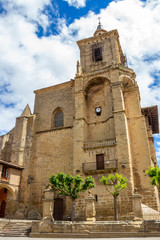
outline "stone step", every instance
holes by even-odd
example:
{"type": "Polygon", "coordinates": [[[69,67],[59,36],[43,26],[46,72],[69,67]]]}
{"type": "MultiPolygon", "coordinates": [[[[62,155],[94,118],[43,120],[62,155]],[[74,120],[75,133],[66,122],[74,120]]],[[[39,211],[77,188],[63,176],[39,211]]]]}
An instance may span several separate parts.
{"type": "Polygon", "coordinates": [[[24,229],[24,230],[28,228],[28,226],[26,227],[14,226],[7,226],[9,227],[5,227],[5,229],[18,229],[16,228],[20,229],[24,229]]]}
{"type": "Polygon", "coordinates": [[[28,236],[31,230],[32,221],[28,221],[22,222],[14,220],[5,220],[3,221],[4,220],[0,221],[0,236],[7,237],[24,237],[28,236]]]}
{"type": "Polygon", "coordinates": [[[24,230],[20,229],[16,228],[18,229],[2,229],[0,232],[4,233],[13,232],[19,232],[22,233],[20,232],[24,233],[30,231],[30,228],[26,229],[22,229],[24,230]]]}
{"type": "Polygon", "coordinates": [[[29,235],[21,234],[4,234],[3,237],[27,237],[29,235]]]}

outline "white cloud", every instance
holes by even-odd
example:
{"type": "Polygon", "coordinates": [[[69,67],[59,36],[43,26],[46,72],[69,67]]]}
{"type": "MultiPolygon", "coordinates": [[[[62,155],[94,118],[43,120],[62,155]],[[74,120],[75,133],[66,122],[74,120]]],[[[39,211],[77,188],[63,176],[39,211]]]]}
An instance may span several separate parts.
{"type": "MultiPolygon", "coordinates": [[[[0,80],[0,113],[1,111],[0,124],[1,127],[0,132],[2,135],[5,131],[9,131],[14,126],[15,118],[19,116],[27,103],[29,103],[33,110],[34,98],[33,90],[44,87],[66,81],[69,81],[71,77],[74,77],[76,65],[76,58],[74,50],[74,44],[70,45],[63,42],[59,36],[54,36],[38,38],[35,32],[37,29],[37,24],[44,14],[40,13],[43,8],[45,3],[50,1],[35,1],[32,7],[31,1],[22,1],[11,1],[5,2],[4,8],[7,10],[7,14],[1,15],[0,22],[0,73],[1,71],[0,80]],[[21,4],[24,11],[19,11],[20,5],[18,5],[15,11],[15,4],[21,4]],[[28,13],[30,8],[32,13],[28,13]],[[29,16],[26,18],[26,13],[29,16]],[[70,67],[72,64],[72,70],[70,67]]],[[[48,21],[42,24],[46,26],[50,23],[48,21]]]]}
{"type": "MultiPolygon", "coordinates": [[[[13,0],[1,0],[2,6],[7,10],[8,14],[13,13],[17,15],[21,15],[25,17],[26,19],[26,16],[29,20],[33,19],[32,20],[38,21],[42,23],[44,21],[42,20],[45,16],[46,17],[43,13],[42,15],[42,9],[43,11],[44,7],[50,4],[50,0],[13,0]]],[[[45,19],[44,23],[46,21],[45,19]]]]}
{"type": "Polygon", "coordinates": [[[86,5],[86,0],[63,0],[67,2],[68,2],[69,6],[73,6],[77,8],[85,7],[86,5]]]}

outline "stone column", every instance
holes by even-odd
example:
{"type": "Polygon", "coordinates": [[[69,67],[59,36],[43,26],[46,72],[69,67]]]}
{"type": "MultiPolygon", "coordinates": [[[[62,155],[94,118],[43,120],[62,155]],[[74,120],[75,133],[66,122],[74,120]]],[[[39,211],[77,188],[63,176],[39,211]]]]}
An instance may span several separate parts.
{"type": "Polygon", "coordinates": [[[141,199],[141,195],[137,194],[135,194],[131,197],[133,198],[133,203],[134,217],[134,221],[138,220],[142,220],[142,212],[141,199]]]}
{"type": "Polygon", "coordinates": [[[47,220],[49,221],[53,220],[54,221],[53,215],[54,203],[54,191],[53,193],[50,189],[46,189],[45,192],[45,198],[43,200],[43,220],[47,220]]]}
{"type": "Polygon", "coordinates": [[[43,200],[43,217],[42,222],[41,220],[38,227],[38,231],[41,233],[52,233],[53,229],[52,228],[52,220],[54,221],[53,217],[54,201],[54,192],[51,191],[51,189],[47,189],[44,191],[45,195],[45,196],[43,200]]]}
{"type": "Polygon", "coordinates": [[[96,221],[95,215],[96,217],[95,202],[95,198],[91,195],[90,191],[88,196],[87,196],[85,200],[86,202],[86,221],[96,221]]]}

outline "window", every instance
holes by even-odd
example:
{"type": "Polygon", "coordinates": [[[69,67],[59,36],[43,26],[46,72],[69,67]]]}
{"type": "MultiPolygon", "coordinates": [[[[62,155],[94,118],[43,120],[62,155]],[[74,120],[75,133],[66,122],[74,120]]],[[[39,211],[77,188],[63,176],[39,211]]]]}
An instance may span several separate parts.
{"type": "Polygon", "coordinates": [[[96,62],[99,61],[103,60],[102,59],[102,47],[97,45],[98,44],[96,44],[92,46],[92,60],[96,62]]]}
{"type": "Polygon", "coordinates": [[[55,114],[54,119],[54,127],[62,127],[64,125],[63,120],[63,112],[61,111],[59,111],[55,114]]]}
{"type": "Polygon", "coordinates": [[[104,169],[104,154],[99,154],[97,155],[96,156],[96,164],[97,170],[101,170],[104,169]]]}
{"type": "Polygon", "coordinates": [[[8,168],[5,166],[3,166],[2,169],[1,178],[3,179],[7,179],[8,175],[8,168]]]}

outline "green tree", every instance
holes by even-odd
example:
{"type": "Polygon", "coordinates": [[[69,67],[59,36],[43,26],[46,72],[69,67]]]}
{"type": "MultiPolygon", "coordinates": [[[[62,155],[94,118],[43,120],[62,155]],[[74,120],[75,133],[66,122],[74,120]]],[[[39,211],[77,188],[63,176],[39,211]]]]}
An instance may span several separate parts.
{"type": "Polygon", "coordinates": [[[117,202],[117,198],[122,190],[126,188],[127,186],[127,179],[121,175],[120,175],[116,173],[114,174],[109,174],[108,177],[104,176],[102,176],[101,180],[100,178],[100,182],[104,184],[106,188],[106,189],[109,193],[113,195],[114,199],[114,211],[115,211],[114,215],[114,219],[117,220],[118,220],[118,215],[117,202]]]}
{"type": "Polygon", "coordinates": [[[155,167],[151,167],[146,171],[147,175],[151,178],[151,184],[155,186],[157,186],[159,193],[160,191],[160,168],[159,170],[158,166],[153,166],[155,167]]]}
{"type": "Polygon", "coordinates": [[[75,200],[77,199],[80,192],[85,192],[85,191],[94,187],[95,187],[94,180],[95,179],[90,176],[86,177],[84,181],[83,182],[83,178],[79,175],[76,175],[75,177],[69,174],[66,175],[66,174],[60,172],[57,175],[53,174],[50,176],[49,180],[53,189],[55,190],[61,195],[67,196],[71,198],[72,200],[72,214],[71,218],[73,222],[75,219],[75,200]]]}

